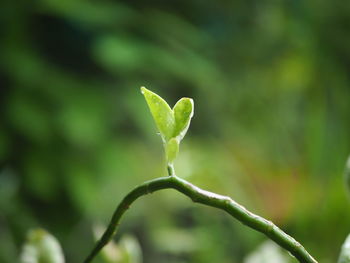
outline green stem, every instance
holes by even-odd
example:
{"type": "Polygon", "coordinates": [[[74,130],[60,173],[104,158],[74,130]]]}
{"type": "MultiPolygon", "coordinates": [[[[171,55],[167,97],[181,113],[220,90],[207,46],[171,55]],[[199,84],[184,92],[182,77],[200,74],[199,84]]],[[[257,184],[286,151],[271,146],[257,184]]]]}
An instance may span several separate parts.
{"type": "Polygon", "coordinates": [[[288,251],[297,258],[300,263],[318,263],[305,249],[302,245],[271,222],[259,216],[252,213],[229,197],[220,195],[203,190],[180,178],[173,174],[173,169],[168,168],[169,172],[172,172],[170,176],[157,178],[153,180],[145,182],[134,189],[121,201],[113,215],[108,227],[94,248],[84,262],[85,263],[89,263],[98,253],[111,239],[115,234],[121,218],[133,202],[142,196],[164,189],[174,189],[189,197],[194,202],[217,208],[225,211],[242,223],[264,234],[272,240],[288,251]]]}
{"type": "Polygon", "coordinates": [[[168,175],[170,176],[174,176],[175,175],[175,171],[174,166],[172,163],[169,163],[167,166],[168,175]]]}

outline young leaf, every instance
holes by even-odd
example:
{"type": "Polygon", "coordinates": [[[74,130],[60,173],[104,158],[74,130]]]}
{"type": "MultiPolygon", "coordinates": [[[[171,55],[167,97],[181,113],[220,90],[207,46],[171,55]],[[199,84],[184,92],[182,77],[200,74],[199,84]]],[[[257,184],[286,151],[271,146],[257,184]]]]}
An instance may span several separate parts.
{"type": "Polygon", "coordinates": [[[174,114],[172,110],[165,100],[156,94],[152,92],[144,87],[141,87],[141,92],[144,96],[149,107],[157,127],[164,140],[167,141],[171,138],[174,130],[175,122],[174,114]]]}
{"type": "Polygon", "coordinates": [[[56,238],[43,229],[36,229],[28,232],[27,240],[23,247],[20,259],[22,263],[63,263],[65,262],[62,250],[60,245],[56,238]]]}
{"type": "Polygon", "coordinates": [[[141,91],[145,98],[149,107],[153,117],[160,132],[163,140],[168,164],[172,164],[178,153],[179,149],[179,144],[185,135],[189,127],[192,116],[193,116],[194,106],[193,100],[189,98],[181,98],[175,105],[172,110],[169,106],[166,101],[156,94],[141,86],[141,91]]]}
{"type": "Polygon", "coordinates": [[[190,124],[191,119],[193,115],[194,109],[194,104],[192,99],[188,98],[181,98],[175,105],[173,109],[175,118],[175,126],[174,130],[173,137],[177,137],[180,141],[184,137],[187,131],[190,124]]]}
{"type": "Polygon", "coordinates": [[[168,163],[173,163],[173,162],[176,158],[179,151],[179,143],[177,139],[175,138],[173,138],[169,140],[166,145],[166,154],[168,163]]]}
{"type": "Polygon", "coordinates": [[[340,254],[338,261],[338,263],[350,263],[350,236],[349,234],[342,246],[340,254]]]}

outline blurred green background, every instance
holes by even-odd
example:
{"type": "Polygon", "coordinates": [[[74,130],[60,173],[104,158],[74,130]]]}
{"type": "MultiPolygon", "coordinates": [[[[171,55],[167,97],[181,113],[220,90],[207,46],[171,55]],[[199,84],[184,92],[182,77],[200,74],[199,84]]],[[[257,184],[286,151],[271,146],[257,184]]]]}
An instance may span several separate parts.
{"type": "MultiPolygon", "coordinates": [[[[1,32],[0,87],[1,125],[0,136],[0,263],[16,262],[28,228],[43,226],[60,240],[68,262],[81,262],[93,245],[92,226],[97,223],[107,224],[117,204],[128,191],[141,182],[166,174],[161,142],[139,87],[144,86],[156,92],[173,104],[182,96],[192,97],[195,102],[195,115],[188,133],[181,146],[180,156],[175,163],[178,175],[206,189],[231,196],[254,212],[270,219],[298,240],[321,262],[335,262],[341,244],[350,230],[349,202],[343,184],[342,173],[347,155],[350,151],[350,1],[256,1],[123,1],[69,1],[55,0],[19,1],[3,0],[0,9],[1,32]]],[[[126,215],[115,240],[128,233],[140,241],[144,263],[217,262],[242,262],[246,256],[264,241],[265,237],[243,226],[222,212],[194,204],[176,192],[169,190],[150,195],[138,201],[126,215]]]]}

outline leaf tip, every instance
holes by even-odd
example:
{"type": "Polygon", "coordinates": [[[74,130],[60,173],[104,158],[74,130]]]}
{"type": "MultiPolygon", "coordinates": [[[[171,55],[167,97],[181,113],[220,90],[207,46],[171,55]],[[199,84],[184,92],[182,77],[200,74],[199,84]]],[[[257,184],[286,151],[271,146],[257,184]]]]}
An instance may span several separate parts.
{"type": "Polygon", "coordinates": [[[143,94],[148,90],[143,86],[141,86],[140,89],[141,93],[143,94]]]}

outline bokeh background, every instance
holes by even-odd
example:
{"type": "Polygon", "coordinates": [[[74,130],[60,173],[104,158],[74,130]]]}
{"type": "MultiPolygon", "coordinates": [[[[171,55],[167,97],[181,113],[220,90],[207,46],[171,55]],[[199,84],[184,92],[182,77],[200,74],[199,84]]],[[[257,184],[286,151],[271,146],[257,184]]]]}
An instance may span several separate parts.
{"type": "MultiPolygon", "coordinates": [[[[0,145],[0,262],[9,263],[16,262],[28,229],[40,226],[54,234],[62,244],[68,262],[81,262],[93,245],[93,224],[107,224],[117,204],[128,191],[141,182],[166,174],[161,142],[139,87],[144,86],[156,92],[173,104],[182,96],[192,97],[195,102],[195,114],[189,131],[182,144],[176,167],[178,175],[206,189],[231,196],[254,212],[270,219],[302,243],[321,262],[335,262],[341,244],[350,230],[349,201],[344,187],[342,174],[350,146],[350,1],[256,1],[121,1],[53,0],[21,1],[4,0],[0,7],[1,35],[0,103],[1,111],[0,145]]],[[[265,240],[264,236],[245,227],[222,212],[194,204],[176,192],[170,190],[149,195],[138,201],[126,215],[115,241],[127,234],[137,239],[142,249],[144,263],[217,262],[240,262],[265,240]]]]}

